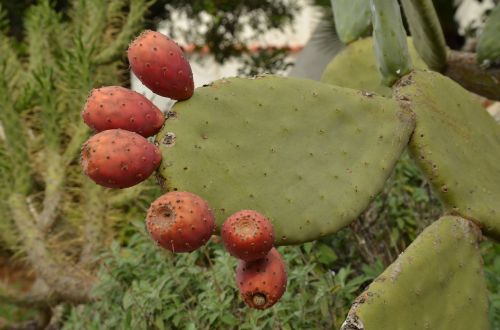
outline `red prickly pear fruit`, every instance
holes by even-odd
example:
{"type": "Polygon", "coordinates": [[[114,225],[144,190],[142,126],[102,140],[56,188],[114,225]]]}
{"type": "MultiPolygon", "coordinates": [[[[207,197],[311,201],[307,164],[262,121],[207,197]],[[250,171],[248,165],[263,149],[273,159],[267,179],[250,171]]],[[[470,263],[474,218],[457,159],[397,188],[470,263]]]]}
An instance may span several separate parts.
{"type": "Polygon", "coordinates": [[[156,134],[161,128],[165,120],[164,116],[158,108],[143,95],[128,89],[117,86],[109,86],[92,90],[83,109],[82,115],[84,122],[91,128],[98,132],[111,129],[122,129],[134,132],[146,137],[156,134]]]}
{"type": "Polygon", "coordinates": [[[146,30],[129,45],[128,52],[128,59],[132,70],[142,83],[155,93],[176,100],[184,100],[189,98],[193,95],[194,89],[194,85],[192,71],[189,63],[185,57],[181,48],[175,42],[164,35],[158,32],[146,30]]]}
{"type": "Polygon", "coordinates": [[[212,211],[206,201],[197,195],[187,192],[182,192],[172,191],[161,196],[153,202],[148,210],[146,220],[146,226],[149,233],[153,240],[157,242],[160,246],[173,252],[191,252],[202,246],[209,240],[215,229],[215,219],[212,211]]]}
{"type": "Polygon", "coordinates": [[[93,136],[83,144],[81,155],[81,162],[85,174],[98,184],[110,188],[125,188],[133,186],[147,179],[159,165],[161,161],[161,155],[157,147],[149,142],[142,136],[136,133],[118,129],[113,129],[101,132],[93,136]]]}
{"type": "Polygon", "coordinates": [[[226,250],[233,256],[246,261],[253,261],[265,257],[273,246],[275,238],[272,225],[268,219],[257,211],[249,210],[243,210],[237,212],[229,217],[224,223],[221,230],[221,234],[226,250]]]}
{"type": "Polygon", "coordinates": [[[236,279],[240,293],[244,301],[249,307],[262,310],[271,307],[279,300],[286,290],[287,280],[286,268],[283,259],[276,249],[272,248],[266,257],[255,261],[247,262],[240,259],[236,272],[236,279]]]}

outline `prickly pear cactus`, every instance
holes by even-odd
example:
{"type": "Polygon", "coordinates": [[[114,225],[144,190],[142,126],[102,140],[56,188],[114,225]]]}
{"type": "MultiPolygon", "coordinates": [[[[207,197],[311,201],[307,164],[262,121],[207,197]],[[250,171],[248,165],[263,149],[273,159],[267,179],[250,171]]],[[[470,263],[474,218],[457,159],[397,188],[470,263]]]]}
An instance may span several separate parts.
{"type": "Polygon", "coordinates": [[[205,197],[214,210],[219,225],[230,215],[241,209],[253,209],[263,213],[270,219],[274,228],[278,245],[298,243],[312,240],[334,233],[354,220],[379,192],[404,148],[413,129],[413,119],[410,113],[402,109],[392,100],[356,91],[305,80],[267,76],[254,79],[228,79],[218,81],[209,86],[197,89],[191,99],[177,103],[156,139],[164,158],[158,176],[167,190],[186,190],[205,197]]]}
{"type": "Polygon", "coordinates": [[[500,127],[481,105],[478,99],[451,80],[437,73],[424,71],[415,71],[398,83],[395,94],[402,107],[412,111],[416,114],[417,125],[409,145],[411,154],[426,176],[450,212],[460,215],[477,223],[487,235],[500,239],[500,127]]]}
{"type": "MultiPolygon", "coordinates": [[[[344,325],[343,330],[380,329],[488,329],[486,290],[478,244],[481,229],[490,236],[500,239],[500,166],[500,128],[469,93],[450,80],[436,73],[412,69],[426,67],[407,38],[402,23],[397,0],[370,0],[374,38],[351,43],[329,66],[323,78],[328,84],[305,80],[267,76],[249,79],[233,78],[220,80],[192,92],[192,79],[175,79],[191,70],[180,49],[177,58],[182,60],[182,71],[171,70],[164,55],[169,51],[136,43],[137,52],[129,50],[132,66],[146,68],[138,78],[153,85],[176,86],[185,93],[167,114],[167,121],[154,140],[163,157],[156,176],[167,194],[159,198],[148,211],[147,226],[152,238],[173,252],[190,252],[207,242],[215,227],[222,228],[222,241],[231,254],[242,259],[236,277],[240,293],[249,307],[260,309],[268,308],[278,301],[284,292],[287,282],[286,268],[274,245],[298,244],[333,234],[356,219],[382,189],[396,162],[409,142],[412,154],[448,209],[449,213],[462,216],[445,216],[426,229],[395,262],[355,302],[344,325]],[[180,194],[189,194],[200,200],[191,206],[203,204],[204,213],[185,208],[180,194]],[[166,62],[151,72],[149,64],[158,60],[166,62]],[[226,219],[243,209],[245,216],[226,219]],[[252,223],[248,223],[247,211],[254,215],[252,223]],[[160,73],[166,70],[177,74],[165,76],[160,73]],[[261,213],[263,219],[256,221],[255,215],[261,213]]],[[[420,46],[429,44],[436,48],[429,53],[421,52],[433,69],[441,68],[447,53],[442,40],[429,37],[438,30],[430,2],[406,0],[406,10],[418,16],[411,22],[420,46]],[[431,21],[429,29],[417,25],[431,21]]],[[[334,0],[333,4],[350,7],[369,3],[334,0]]],[[[150,33],[153,46],[158,45],[154,39],[171,40],[156,33],[150,33]]]]}
{"type": "MultiPolygon", "coordinates": [[[[322,76],[321,81],[325,83],[376,93],[380,95],[387,96],[392,95],[392,89],[382,84],[382,77],[377,68],[373,46],[373,37],[358,40],[348,45],[329,63],[322,76]]],[[[407,38],[409,53],[416,69],[425,69],[428,67],[419,56],[411,41],[411,38],[407,38]]]]}
{"type": "Polygon", "coordinates": [[[467,220],[452,216],[446,216],[441,218],[426,229],[399,257],[394,263],[390,266],[358,297],[341,329],[346,330],[411,329],[445,329],[464,330],[475,329],[480,330],[489,329],[488,316],[487,290],[483,272],[481,257],[477,242],[481,235],[477,227],[467,220]]]}

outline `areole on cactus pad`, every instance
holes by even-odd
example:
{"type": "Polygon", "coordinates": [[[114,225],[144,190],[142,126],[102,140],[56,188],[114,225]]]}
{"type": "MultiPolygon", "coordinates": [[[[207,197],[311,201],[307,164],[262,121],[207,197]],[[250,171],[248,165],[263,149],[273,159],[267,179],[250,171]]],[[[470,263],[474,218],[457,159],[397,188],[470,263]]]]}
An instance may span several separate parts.
{"type": "Polygon", "coordinates": [[[267,215],[275,231],[277,245],[292,244],[313,240],[334,233],[354,220],[380,191],[405,146],[414,127],[412,113],[400,109],[395,101],[354,90],[337,87],[306,80],[267,76],[253,79],[238,78],[221,80],[197,90],[191,99],[177,103],[156,139],[164,159],[159,170],[159,179],[165,189],[190,191],[205,197],[214,210],[219,226],[227,216],[241,209],[253,209],[267,215]]]}

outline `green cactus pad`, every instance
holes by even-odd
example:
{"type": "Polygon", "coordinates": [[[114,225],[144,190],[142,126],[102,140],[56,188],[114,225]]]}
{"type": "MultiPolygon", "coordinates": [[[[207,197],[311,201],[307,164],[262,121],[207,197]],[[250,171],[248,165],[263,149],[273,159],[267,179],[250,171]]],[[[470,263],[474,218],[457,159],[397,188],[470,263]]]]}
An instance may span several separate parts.
{"type": "Polygon", "coordinates": [[[477,242],[481,232],[470,222],[459,217],[446,216],[441,218],[430,226],[369,286],[367,290],[356,299],[341,330],[368,330],[391,329],[405,330],[409,329],[420,330],[425,329],[482,330],[489,329],[487,291],[479,248],[477,242]]]}
{"type": "Polygon", "coordinates": [[[401,2],[409,25],[414,44],[421,57],[432,70],[438,71],[442,71],[446,65],[447,55],[446,45],[444,35],[432,0],[402,0],[401,2]]]}
{"type": "Polygon", "coordinates": [[[377,67],[382,76],[382,82],[388,86],[392,86],[395,81],[408,73],[412,69],[412,65],[407,46],[406,35],[401,16],[400,8],[397,0],[370,0],[370,7],[372,14],[374,45],[374,49],[377,61],[377,67]]]}
{"type": "MultiPolygon", "coordinates": [[[[373,48],[373,38],[365,38],[354,42],[350,44],[344,49],[329,63],[322,76],[321,81],[327,83],[343,87],[347,87],[370,92],[374,92],[380,95],[387,96],[392,96],[392,89],[382,84],[382,78],[376,66],[375,54],[373,48]]],[[[415,67],[421,69],[427,69],[426,65],[419,56],[411,41],[408,37],[409,52],[415,67]]]]}
{"type": "Polygon", "coordinates": [[[500,66],[500,5],[499,3],[492,12],[488,18],[479,39],[477,48],[478,56],[478,63],[486,66],[495,65],[500,66]]]}
{"type": "Polygon", "coordinates": [[[399,108],[393,100],[308,80],[267,76],[251,79],[235,78],[220,80],[209,86],[197,89],[193,97],[174,106],[175,115],[170,116],[156,140],[164,157],[159,173],[160,182],[168,190],[186,190],[200,195],[214,208],[218,227],[230,214],[243,209],[254,209],[266,215],[273,224],[278,244],[292,244],[313,240],[337,231],[355,219],[382,188],[395,163],[406,144],[413,127],[413,114],[399,108]]]}
{"type": "Polygon", "coordinates": [[[450,79],[434,72],[417,71],[399,81],[395,94],[402,106],[416,113],[417,125],[410,142],[410,152],[450,212],[472,220],[478,224],[487,235],[500,239],[500,127],[481,105],[477,98],[450,79]]]}
{"type": "Polygon", "coordinates": [[[369,35],[371,31],[371,20],[370,3],[366,0],[331,0],[334,17],[334,21],[337,33],[340,39],[343,43],[348,44],[362,37],[369,35]]]}

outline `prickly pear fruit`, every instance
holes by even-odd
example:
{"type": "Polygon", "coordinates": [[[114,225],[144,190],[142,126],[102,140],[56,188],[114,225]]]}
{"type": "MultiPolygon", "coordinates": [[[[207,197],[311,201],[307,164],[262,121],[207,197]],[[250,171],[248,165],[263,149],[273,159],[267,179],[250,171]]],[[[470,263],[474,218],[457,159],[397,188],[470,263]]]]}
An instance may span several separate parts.
{"type": "Polygon", "coordinates": [[[122,129],[134,132],[146,137],[156,134],[161,128],[165,120],[164,116],[158,108],[143,95],[128,89],[118,86],[108,86],[100,88],[93,89],[86,102],[82,115],[84,122],[90,127],[98,132],[111,129],[122,129]]]}
{"type": "Polygon", "coordinates": [[[156,94],[178,100],[184,100],[189,98],[193,95],[194,87],[193,77],[190,65],[186,59],[181,49],[175,42],[164,35],[158,32],[146,30],[137,38],[131,43],[128,49],[128,57],[131,68],[134,73],[141,81],[145,85],[156,94]]]}
{"type": "Polygon", "coordinates": [[[146,180],[159,165],[161,161],[161,155],[157,147],[149,142],[142,136],[136,133],[118,129],[113,129],[101,132],[93,136],[83,144],[81,155],[81,163],[83,167],[84,173],[97,183],[108,188],[127,188],[146,180]]]}
{"type": "Polygon", "coordinates": [[[274,242],[274,232],[271,224],[267,218],[258,212],[251,210],[243,210],[237,212],[228,218],[224,223],[221,230],[221,234],[226,250],[233,256],[246,261],[252,261],[265,257],[273,246],[274,242]]]}
{"type": "Polygon", "coordinates": [[[236,279],[240,293],[243,299],[248,306],[257,309],[267,309],[276,303],[285,292],[287,283],[287,276],[284,262],[278,251],[273,247],[265,258],[254,261],[248,262],[240,260],[236,273],[236,279]]]}
{"type": "Polygon", "coordinates": [[[206,243],[211,236],[215,229],[215,221],[214,216],[207,202],[197,195],[187,192],[180,192],[175,191],[164,194],[152,203],[147,213],[146,224],[147,229],[150,235],[160,246],[173,252],[191,252],[195,250],[206,243]]]}

